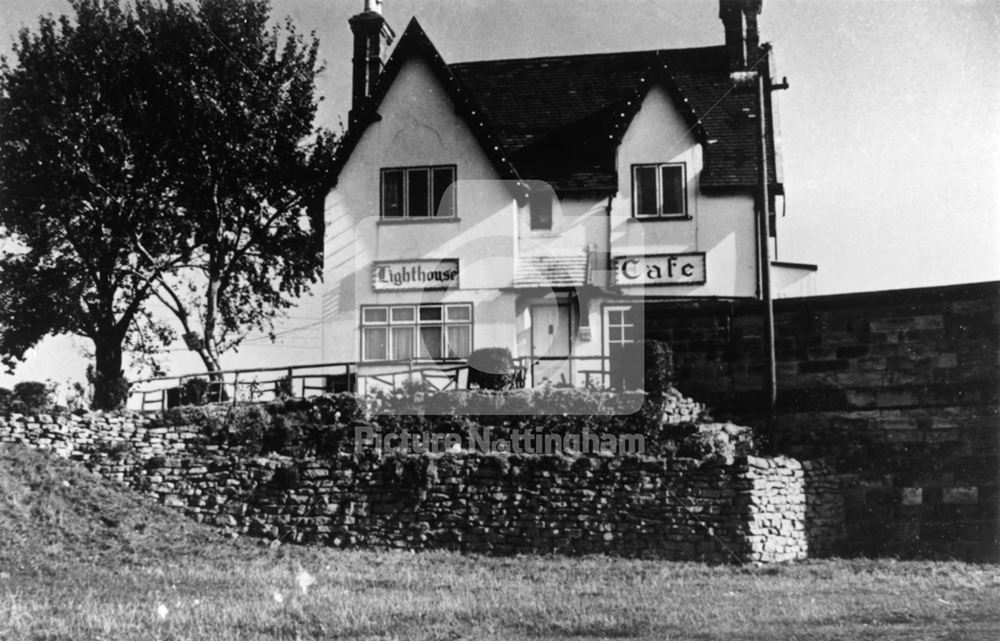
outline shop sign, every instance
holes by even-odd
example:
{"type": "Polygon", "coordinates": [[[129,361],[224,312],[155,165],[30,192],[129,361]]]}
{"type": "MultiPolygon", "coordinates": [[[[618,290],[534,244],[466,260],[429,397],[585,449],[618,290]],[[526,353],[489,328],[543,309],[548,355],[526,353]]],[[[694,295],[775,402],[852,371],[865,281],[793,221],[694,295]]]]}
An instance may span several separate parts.
{"type": "Polygon", "coordinates": [[[373,263],[373,289],[377,291],[420,290],[457,288],[459,280],[459,261],[455,259],[436,259],[434,260],[408,260],[377,262],[373,263]]]}
{"type": "Polygon", "coordinates": [[[705,253],[686,253],[680,254],[621,256],[613,258],[615,284],[620,286],[699,285],[706,282],[705,253]]]}

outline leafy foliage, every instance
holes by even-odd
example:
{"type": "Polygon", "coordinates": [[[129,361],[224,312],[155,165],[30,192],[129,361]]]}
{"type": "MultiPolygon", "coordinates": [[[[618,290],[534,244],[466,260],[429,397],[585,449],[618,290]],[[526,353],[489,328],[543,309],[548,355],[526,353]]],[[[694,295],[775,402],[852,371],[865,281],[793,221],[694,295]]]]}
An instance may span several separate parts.
{"type": "Polygon", "coordinates": [[[51,386],[45,383],[34,381],[25,381],[16,383],[12,391],[4,388],[0,388],[0,415],[12,412],[34,414],[52,411],[54,406],[51,386]]]}
{"type": "Polygon", "coordinates": [[[269,5],[263,0],[200,0],[194,8],[185,3],[136,0],[132,9],[115,0],[72,0],[75,19],[42,17],[37,31],[22,30],[14,47],[18,65],[0,65],[0,233],[9,252],[0,261],[0,361],[10,369],[44,336],[70,332],[91,338],[96,346],[95,405],[106,408],[120,401],[123,347],[149,355],[175,338],[174,330],[152,314],[150,302],[156,299],[174,312],[190,348],[199,353],[209,369],[218,369],[218,354],[234,347],[253,329],[270,330],[274,317],[318,278],[320,266],[321,194],[333,144],[332,135],[312,130],[317,42],[301,38],[289,24],[268,30],[269,5]]]}
{"type": "MultiPolygon", "coordinates": [[[[155,294],[177,317],[189,347],[199,354],[210,370],[219,369],[218,355],[237,346],[251,330],[271,331],[276,313],[290,306],[319,275],[321,256],[323,178],[332,158],[333,138],[324,131],[317,132],[308,146],[302,143],[314,134],[311,124],[317,104],[314,95],[318,45],[316,39],[304,40],[287,21],[282,29],[268,29],[269,5],[261,0],[201,0],[188,37],[175,34],[173,25],[163,25],[162,40],[181,40],[185,46],[165,49],[168,59],[160,63],[166,103],[178,108],[161,112],[159,125],[174,144],[166,159],[168,175],[183,200],[179,203],[177,232],[182,263],[159,270],[155,294]]],[[[162,264],[164,258],[139,246],[139,254],[151,264],[162,264]]]]}

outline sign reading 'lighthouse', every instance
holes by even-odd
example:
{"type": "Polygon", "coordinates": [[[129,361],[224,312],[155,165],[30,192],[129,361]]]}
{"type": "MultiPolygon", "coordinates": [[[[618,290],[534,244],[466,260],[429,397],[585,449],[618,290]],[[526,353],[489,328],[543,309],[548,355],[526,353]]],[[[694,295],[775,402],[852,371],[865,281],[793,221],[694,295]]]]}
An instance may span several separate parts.
{"type": "Polygon", "coordinates": [[[455,259],[441,259],[439,260],[416,260],[375,262],[372,267],[373,289],[377,291],[388,291],[418,289],[446,289],[458,287],[459,261],[455,259]]]}

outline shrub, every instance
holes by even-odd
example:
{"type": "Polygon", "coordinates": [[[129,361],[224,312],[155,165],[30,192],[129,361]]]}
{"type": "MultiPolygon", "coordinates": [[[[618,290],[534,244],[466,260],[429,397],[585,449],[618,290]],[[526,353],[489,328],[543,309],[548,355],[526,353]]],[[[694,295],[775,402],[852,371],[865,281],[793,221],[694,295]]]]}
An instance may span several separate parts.
{"type": "Polygon", "coordinates": [[[196,377],[184,380],[181,386],[181,403],[188,405],[203,405],[207,403],[207,396],[209,384],[208,379],[196,377]]]}
{"type": "Polygon", "coordinates": [[[45,383],[34,381],[26,381],[15,384],[11,397],[10,406],[11,411],[22,413],[40,413],[50,411],[53,406],[51,390],[45,383]]]}
{"type": "Polygon", "coordinates": [[[286,416],[274,416],[269,427],[263,431],[261,441],[261,453],[266,454],[270,452],[290,453],[301,445],[303,433],[301,423],[293,418],[286,416]]]}
{"type": "Polygon", "coordinates": [[[673,376],[673,363],[672,352],[668,344],[661,341],[647,340],[623,345],[611,362],[611,386],[617,390],[640,389],[645,391],[651,396],[662,396],[670,387],[673,376]]]}
{"type": "Polygon", "coordinates": [[[319,410],[321,421],[325,423],[333,422],[348,423],[365,417],[364,405],[356,394],[348,392],[341,392],[328,394],[311,399],[313,407],[319,410]]]}
{"type": "Polygon", "coordinates": [[[260,405],[237,405],[227,406],[221,428],[215,431],[217,437],[239,447],[248,455],[256,455],[262,452],[265,433],[270,429],[272,422],[272,414],[264,407],[260,405]]]}
{"type": "Polygon", "coordinates": [[[117,377],[102,384],[99,379],[95,379],[94,386],[94,395],[91,401],[92,408],[97,409],[119,409],[124,407],[127,401],[129,394],[129,390],[131,385],[125,377],[117,377]]]}
{"type": "Polygon", "coordinates": [[[0,414],[8,414],[11,410],[11,405],[13,398],[13,394],[11,390],[4,388],[0,388],[0,414]]]}
{"type": "Polygon", "coordinates": [[[468,380],[469,387],[490,390],[507,390],[513,388],[515,379],[513,358],[509,349],[505,348],[482,348],[472,352],[468,358],[468,365],[469,369],[468,380]]]}

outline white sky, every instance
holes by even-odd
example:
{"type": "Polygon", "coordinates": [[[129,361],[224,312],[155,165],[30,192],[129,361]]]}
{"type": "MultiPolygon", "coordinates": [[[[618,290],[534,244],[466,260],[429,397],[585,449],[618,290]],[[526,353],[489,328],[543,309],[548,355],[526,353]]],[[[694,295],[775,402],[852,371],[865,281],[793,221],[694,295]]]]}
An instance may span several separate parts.
{"type": "MultiPolygon", "coordinates": [[[[761,21],[762,39],[774,43],[779,75],[788,75],[790,90],[778,93],[788,215],[779,223],[781,260],[818,263],[818,294],[889,289],[1000,279],[1000,77],[994,64],[1000,57],[1000,2],[993,0],[765,0],[761,21]]],[[[414,14],[447,61],[715,45],[724,42],[715,0],[385,0],[384,15],[399,34],[414,14]]],[[[335,129],[349,106],[351,36],[346,20],[363,7],[363,0],[271,0],[275,17],[290,16],[300,31],[316,30],[327,69],[319,82],[324,98],[319,123],[335,129]]],[[[18,28],[36,25],[38,14],[71,12],[67,0],[0,0],[0,51],[8,51],[18,28]]],[[[64,360],[77,351],[62,342],[36,356],[16,378],[39,377],[52,353],[64,360]]],[[[0,374],[0,386],[11,382],[0,374]]]]}

